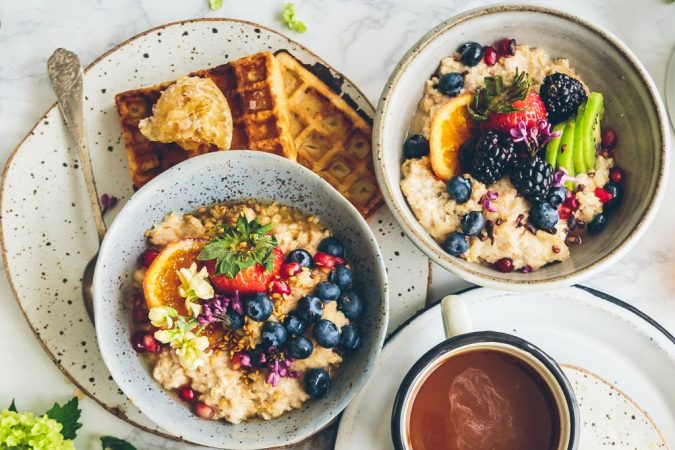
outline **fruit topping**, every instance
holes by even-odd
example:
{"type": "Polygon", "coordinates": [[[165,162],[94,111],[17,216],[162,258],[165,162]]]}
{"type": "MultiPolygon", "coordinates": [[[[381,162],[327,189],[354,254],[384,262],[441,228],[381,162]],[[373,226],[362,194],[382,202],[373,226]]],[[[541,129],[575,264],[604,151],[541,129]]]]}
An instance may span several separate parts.
{"type": "Polygon", "coordinates": [[[621,168],[617,167],[612,167],[609,171],[609,178],[611,182],[616,184],[620,184],[622,183],[625,176],[624,172],[621,168]]]}
{"type": "Polygon", "coordinates": [[[513,271],[514,267],[512,259],[510,258],[505,257],[505,258],[498,259],[493,265],[496,270],[503,273],[509,273],[513,271]]]}
{"type": "Polygon", "coordinates": [[[134,350],[138,353],[142,353],[145,352],[145,347],[144,342],[145,332],[141,330],[134,333],[131,338],[131,345],[134,350]]]}
{"type": "Polygon", "coordinates": [[[310,253],[303,249],[295,249],[287,253],[286,260],[287,263],[296,263],[303,267],[311,268],[314,264],[313,259],[310,253]]]}
{"type": "Polygon", "coordinates": [[[480,43],[474,42],[468,42],[461,45],[457,48],[457,51],[459,58],[464,65],[471,67],[475,66],[481,61],[483,54],[483,48],[480,43]]]}
{"type": "Polygon", "coordinates": [[[313,351],[314,347],[312,343],[309,339],[302,335],[298,335],[289,339],[287,348],[289,356],[295,359],[305,359],[309,357],[313,351]]]}
{"type": "Polygon", "coordinates": [[[558,156],[559,156],[562,139],[563,132],[567,122],[562,122],[553,126],[551,133],[552,137],[551,138],[546,146],[545,153],[545,157],[546,161],[554,168],[558,168],[558,156]]]}
{"type": "Polygon", "coordinates": [[[452,72],[443,75],[438,79],[437,89],[442,93],[448,96],[453,97],[457,97],[464,86],[464,78],[463,74],[456,72],[452,72]]]}
{"type": "Polygon", "coordinates": [[[407,159],[418,159],[429,154],[429,142],[423,135],[416,134],[407,138],[404,143],[403,148],[404,157],[407,159]]]}
{"type": "Polygon", "coordinates": [[[623,191],[620,185],[616,184],[612,182],[608,182],[610,183],[605,184],[603,188],[612,198],[604,204],[604,209],[609,212],[615,209],[622,203],[623,197],[623,191]]]}
{"type": "Polygon", "coordinates": [[[289,262],[282,264],[280,273],[283,277],[288,278],[292,277],[298,274],[301,270],[303,266],[297,262],[289,262]]]}
{"type": "Polygon", "coordinates": [[[340,296],[337,301],[337,309],[343,313],[348,319],[353,320],[357,319],[362,313],[364,308],[363,303],[361,299],[355,292],[351,291],[344,291],[340,296]]]}
{"type": "Polygon", "coordinates": [[[600,213],[594,217],[587,225],[587,229],[590,234],[594,235],[598,234],[603,231],[607,224],[607,218],[604,213],[600,213]]]}
{"type": "Polygon", "coordinates": [[[307,371],[304,377],[304,383],[306,392],[313,398],[318,398],[322,397],[327,393],[331,386],[331,377],[325,369],[315,368],[307,371]]]}
{"type": "Polygon", "coordinates": [[[546,197],[546,201],[555,207],[559,206],[564,202],[567,197],[568,190],[563,186],[559,186],[557,187],[552,187],[549,191],[546,197]]]}
{"type": "Polygon", "coordinates": [[[275,295],[273,294],[282,295],[291,295],[291,289],[287,281],[280,279],[272,280],[269,285],[269,289],[268,290],[270,294],[275,295]]]}
{"type": "Polygon", "coordinates": [[[262,325],[261,336],[263,342],[274,347],[279,347],[285,343],[287,338],[287,334],[286,330],[283,325],[277,322],[267,321],[262,325]]]}
{"type": "Polygon", "coordinates": [[[597,198],[604,204],[605,204],[611,201],[614,197],[612,194],[603,188],[596,188],[594,192],[594,193],[597,198]]]}
{"type": "Polygon", "coordinates": [[[305,332],[307,327],[306,323],[299,319],[296,313],[289,313],[284,319],[283,325],[286,329],[287,333],[291,336],[300,336],[305,332]]]}
{"type": "Polygon", "coordinates": [[[452,256],[458,256],[467,251],[469,246],[466,237],[463,233],[459,232],[451,232],[445,239],[442,246],[444,250],[452,256]]]}
{"type": "Polygon", "coordinates": [[[361,343],[360,336],[355,326],[350,324],[349,324],[342,327],[339,340],[338,347],[341,350],[347,352],[352,352],[356,350],[360,347],[361,343]]]}
{"type": "Polygon", "coordinates": [[[475,123],[471,118],[466,107],[471,100],[472,94],[467,92],[449,100],[432,116],[429,141],[431,166],[437,177],[444,181],[448,180],[453,176],[460,173],[460,167],[458,154],[461,146],[476,134],[477,128],[475,123]]]}
{"type": "Polygon", "coordinates": [[[345,265],[338,265],[329,275],[329,281],[335,284],[342,290],[348,289],[351,287],[353,280],[353,275],[351,270],[345,265]]]}
{"type": "Polygon", "coordinates": [[[199,417],[205,419],[212,419],[215,413],[214,409],[210,406],[203,402],[200,401],[195,403],[194,408],[194,413],[199,417]]]}
{"type": "Polygon", "coordinates": [[[326,348],[332,348],[338,345],[340,333],[338,327],[333,322],[323,319],[314,324],[312,335],[318,344],[319,346],[326,348]]]}
{"type": "Polygon", "coordinates": [[[475,153],[476,139],[469,139],[463,143],[460,147],[458,151],[458,160],[460,165],[461,173],[466,173],[470,172],[475,153]]]}
{"type": "Polygon", "coordinates": [[[610,128],[606,128],[608,129],[603,130],[601,137],[601,142],[602,148],[606,149],[611,150],[616,146],[617,140],[617,135],[615,131],[610,128]]]}
{"type": "MultiPolygon", "coordinates": [[[[557,160],[558,167],[564,170],[567,176],[573,176],[576,174],[573,161],[574,144],[574,140],[576,124],[574,120],[570,119],[566,124],[561,139],[559,154],[557,160]]],[[[573,182],[567,181],[566,186],[571,189],[573,186],[573,182]]]]}
{"type": "Polygon", "coordinates": [[[195,399],[196,395],[194,390],[188,385],[183,385],[177,389],[177,393],[179,397],[182,401],[190,402],[195,399]]]}
{"type": "Polygon", "coordinates": [[[517,158],[510,173],[510,179],[518,193],[530,201],[536,202],[545,200],[546,196],[553,181],[553,168],[539,156],[529,156],[524,158],[517,158]]]}
{"type": "Polygon", "coordinates": [[[307,324],[311,324],[319,320],[323,313],[323,303],[319,298],[312,296],[305,296],[299,300],[296,312],[298,319],[299,319],[307,324]]]}
{"type": "Polygon", "coordinates": [[[315,288],[314,294],[319,298],[325,302],[337,300],[340,295],[340,288],[336,284],[329,282],[319,282],[315,288]]]}
{"type": "Polygon", "coordinates": [[[561,122],[577,114],[577,111],[582,102],[586,100],[587,96],[583,86],[578,80],[562,73],[557,72],[544,78],[543,84],[540,89],[540,94],[548,114],[549,121],[554,124],[561,122]]]}
{"type": "Polygon", "coordinates": [[[495,45],[497,52],[500,57],[507,57],[514,56],[516,52],[516,40],[514,39],[505,38],[498,41],[495,45]]]}
{"type": "Polygon", "coordinates": [[[583,113],[583,117],[581,122],[583,139],[583,150],[586,169],[590,171],[595,168],[596,156],[599,152],[601,148],[601,124],[604,114],[604,102],[602,94],[595,92],[591,92],[585,105],[583,113]]]}
{"type": "Polygon", "coordinates": [[[448,182],[446,186],[446,190],[452,199],[454,199],[457,203],[462,204],[469,200],[471,196],[471,181],[463,176],[453,176],[448,182]]]}
{"type": "Polygon", "coordinates": [[[273,303],[267,294],[261,292],[254,295],[254,296],[246,301],[244,305],[244,309],[248,317],[255,321],[260,322],[267,320],[271,316],[273,309],[273,303]]]}
{"type": "Polygon", "coordinates": [[[555,207],[548,203],[544,202],[537,202],[532,207],[529,212],[528,222],[535,226],[537,228],[544,230],[553,231],[559,219],[558,212],[555,207]]]}
{"type": "Polygon", "coordinates": [[[140,261],[142,265],[146,268],[149,268],[152,263],[159,254],[160,253],[158,250],[150,248],[150,249],[145,250],[141,256],[140,261]]]}
{"type": "Polygon", "coordinates": [[[335,257],[332,256],[327,253],[321,252],[317,252],[314,256],[314,262],[317,267],[326,269],[330,270],[334,268],[338,264],[335,257]]]}
{"type": "Polygon", "coordinates": [[[341,258],[345,258],[345,249],[343,244],[338,238],[334,237],[328,237],[323,239],[320,243],[318,247],[318,251],[321,252],[326,253],[334,257],[341,258]]]}
{"type": "Polygon", "coordinates": [[[460,226],[463,232],[467,236],[475,236],[479,235],[483,228],[485,224],[485,219],[480,211],[471,211],[464,216],[460,221],[460,226]]]}
{"type": "Polygon", "coordinates": [[[485,46],[483,49],[483,57],[484,63],[488,66],[494,66],[496,63],[498,59],[498,53],[496,49],[494,47],[490,46],[485,46]]]}
{"type": "Polygon", "coordinates": [[[584,128],[583,123],[585,107],[587,106],[585,101],[579,105],[578,112],[575,118],[575,131],[573,143],[574,150],[573,153],[573,162],[576,174],[587,173],[585,147],[587,143],[584,134],[584,128]]]}
{"type": "Polygon", "coordinates": [[[492,184],[507,173],[514,156],[514,144],[507,134],[496,131],[488,131],[477,141],[474,158],[472,165],[471,175],[479,181],[487,185],[492,184]]]}

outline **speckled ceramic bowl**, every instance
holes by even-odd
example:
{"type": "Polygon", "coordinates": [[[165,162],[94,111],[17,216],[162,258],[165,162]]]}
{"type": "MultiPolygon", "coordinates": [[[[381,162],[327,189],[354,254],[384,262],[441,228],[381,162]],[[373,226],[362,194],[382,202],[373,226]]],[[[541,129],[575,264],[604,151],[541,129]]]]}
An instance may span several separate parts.
{"type": "Polygon", "coordinates": [[[387,203],[400,224],[412,241],[434,261],[468,281],[496,288],[516,290],[538,290],[574,284],[608,267],[628,251],[645,231],[655,214],[665,189],[669,164],[669,132],[664,107],[651,77],[632,52],[612,34],[598,26],[562,12],[534,6],[501,5],[472,10],[448,20],[434,28],[410,49],[395,69],[384,89],[376,115],[373,138],[375,166],[379,182],[387,203]],[[458,46],[466,41],[493,42],[504,37],[513,37],[520,43],[543,48],[553,57],[565,57],[591,88],[604,94],[606,111],[604,125],[618,130],[617,162],[627,173],[624,202],[601,235],[585,239],[583,245],[572,249],[572,257],[563,263],[546,266],[530,274],[516,273],[502,274],[490,268],[450,256],[438,245],[418,222],[408,206],[399,186],[401,177],[402,147],[412,117],[423,92],[424,82],[433,74],[442,58],[453,53],[458,46]]]}
{"type": "Polygon", "coordinates": [[[388,291],[384,263],[372,232],[355,208],[327,183],[307,169],[286,159],[260,152],[230,151],[207,154],[191,159],[165,172],[138,191],[128,202],[110,227],[100,249],[94,280],[95,321],[99,347],[105,363],[119,386],[131,400],[146,415],[169,433],[193,443],[228,449],[257,449],[291,444],[300,441],[324,427],[342,411],[355,393],[366,381],[383,344],[388,318],[388,291]],[[218,201],[240,201],[252,198],[261,201],[273,201],[294,206],[306,213],[316,215],[345,243],[355,274],[355,289],[363,295],[366,307],[361,320],[362,348],[344,361],[331,389],[323,399],[307,401],[304,407],[270,421],[254,420],[237,425],[201,419],[193,415],[188,407],[154,381],[149,370],[129,344],[131,332],[128,300],[137,259],[146,246],[145,231],[171,211],[187,212],[218,201]]]}

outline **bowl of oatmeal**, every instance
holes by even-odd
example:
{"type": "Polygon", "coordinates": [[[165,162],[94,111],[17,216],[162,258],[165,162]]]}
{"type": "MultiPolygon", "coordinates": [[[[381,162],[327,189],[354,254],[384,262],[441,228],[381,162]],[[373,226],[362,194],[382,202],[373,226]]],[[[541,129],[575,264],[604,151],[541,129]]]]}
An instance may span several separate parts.
{"type": "Polygon", "coordinates": [[[388,314],[387,282],[382,257],[369,227],[353,206],[328,184],[303,167],[285,159],[261,152],[231,151],[203,155],[176,166],[140,189],[129,201],[109,229],[102,244],[94,279],[94,296],[97,337],[102,356],[117,384],[142,412],[172,435],[193,443],[223,448],[263,448],[294,444],[311,435],[334,419],[367,379],[384,340],[388,314]]]}
{"type": "Polygon", "coordinates": [[[670,144],[663,105],[651,77],[630,50],[609,32],[566,13],[539,7],[503,5],[472,10],[441,23],[415,44],[394,70],[381,97],[374,126],[375,168],[385,199],[407,235],[435,262],[465,279],[478,284],[505,289],[543,289],[574,284],[606,268],[628,251],[645,231],[656,212],[666,185],[670,144]]]}

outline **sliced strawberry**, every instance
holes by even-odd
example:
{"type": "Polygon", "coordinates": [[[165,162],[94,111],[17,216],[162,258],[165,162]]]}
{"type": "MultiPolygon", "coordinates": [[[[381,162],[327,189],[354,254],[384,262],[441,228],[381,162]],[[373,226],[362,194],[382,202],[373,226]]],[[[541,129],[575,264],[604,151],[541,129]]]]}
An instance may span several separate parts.
{"type": "Polygon", "coordinates": [[[480,127],[482,131],[493,130],[501,131],[505,133],[509,133],[510,129],[517,127],[520,121],[525,122],[527,129],[537,126],[539,120],[547,120],[547,113],[543,102],[539,95],[531,88],[526,98],[512,103],[513,107],[520,110],[508,113],[491,113],[487,120],[481,122],[480,127]]]}
{"type": "Polygon", "coordinates": [[[243,295],[266,291],[270,282],[280,271],[284,258],[283,252],[278,248],[274,248],[274,254],[273,267],[271,271],[267,272],[262,264],[258,263],[248,268],[241,270],[234,278],[230,278],[222,274],[215,274],[216,260],[209,260],[204,262],[210,276],[210,279],[216,291],[225,294],[231,294],[237,291],[243,295]]]}

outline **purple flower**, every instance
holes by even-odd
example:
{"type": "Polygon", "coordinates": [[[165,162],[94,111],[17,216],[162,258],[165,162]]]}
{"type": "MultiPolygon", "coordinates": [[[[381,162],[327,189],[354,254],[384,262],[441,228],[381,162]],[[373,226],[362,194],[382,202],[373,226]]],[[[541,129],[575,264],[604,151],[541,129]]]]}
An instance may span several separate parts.
{"type": "Polygon", "coordinates": [[[551,124],[545,120],[539,120],[536,125],[528,128],[524,121],[519,121],[516,127],[511,128],[509,132],[513,142],[516,143],[522,143],[527,147],[530,153],[534,155],[552,139],[560,136],[561,132],[551,132],[551,124]]]}
{"type": "Polygon", "coordinates": [[[279,373],[270,371],[266,378],[266,383],[270,384],[275,387],[279,382],[281,377],[279,373]]]}
{"type": "Polygon", "coordinates": [[[492,203],[492,202],[497,200],[499,197],[499,193],[488,190],[481,200],[481,206],[486,210],[490,212],[496,212],[497,210],[492,203]]]}
{"type": "Polygon", "coordinates": [[[569,176],[565,168],[561,167],[553,174],[553,183],[554,187],[562,187],[568,181],[576,182],[580,181],[576,178],[569,176]]]}
{"type": "Polygon", "coordinates": [[[266,378],[266,382],[275,386],[277,385],[281,378],[296,378],[299,376],[298,372],[291,370],[290,367],[293,360],[292,358],[287,358],[283,353],[277,352],[272,356],[270,356],[271,362],[267,365],[268,373],[266,378]]]}
{"type": "Polygon", "coordinates": [[[538,131],[539,136],[538,141],[540,147],[544,147],[551,139],[556,138],[561,136],[561,132],[557,131],[551,132],[551,124],[545,120],[539,120],[537,125],[538,131]]]}
{"type": "Polygon", "coordinates": [[[243,304],[239,296],[239,295],[238,291],[235,291],[234,295],[231,299],[231,304],[230,306],[234,312],[235,312],[241,316],[245,315],[244,314],[243,308],[243,304]]]}
{"type": "Polygon", "coordinates": [[[510,134],[514,143],[527,141],[528,137],[526,125],[524,121],[520,121],[516,127],[510,129],[510,134]]]}
{"type": "Polygon", "coordinates": [[[217,295],[209,301],[202,304],[202,311],[197,320],[200,325],[205,325],[219,321],[228,320],[226,315],[228,307],[231,302],[230,298],[221,295],[217,295]]]}

